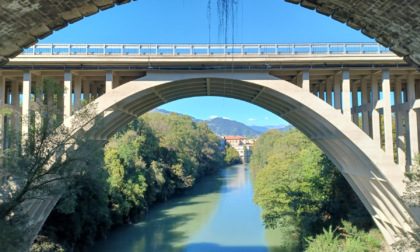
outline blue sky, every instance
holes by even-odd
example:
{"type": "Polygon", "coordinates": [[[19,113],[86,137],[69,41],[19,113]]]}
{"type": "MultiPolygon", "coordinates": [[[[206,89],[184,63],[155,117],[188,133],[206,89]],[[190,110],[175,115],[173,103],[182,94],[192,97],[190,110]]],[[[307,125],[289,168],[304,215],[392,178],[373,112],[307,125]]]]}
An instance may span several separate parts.
{"type": "MultiPolygon", "coordinates": [[[[293,4],[287,3],[282,0],[238,0],[236,5],[233,9],[234,15],[228,23],[227,30],[219,26],[219,18],[217,10],[217,0],[211,0],[210,12],[208,6],[208,0],[140,0],[131,3],[115,7],[99,13],[72,24],[39,42],[42,43],[226,43],[293,43],[316,42],[374,42],[362,34],[330,18],[293,4]]],[[[288,123],[275,115],[254,105],[233,99],[220,97],[200,97],[181,100],[169,103],[159,107],[167,110],[190,115],[196,118],[205,119],[216,116],[228,118],[239,121],[248,125],[276,125],[288,123]]]]}

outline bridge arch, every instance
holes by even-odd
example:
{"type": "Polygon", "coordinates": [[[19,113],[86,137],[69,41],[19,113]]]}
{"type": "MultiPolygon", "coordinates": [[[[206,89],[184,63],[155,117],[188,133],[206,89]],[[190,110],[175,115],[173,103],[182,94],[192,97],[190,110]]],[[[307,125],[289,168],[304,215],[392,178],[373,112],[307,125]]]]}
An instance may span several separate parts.
{"type": "MultiPolygon", "coordinates": [[[[375,38],[377,42],[390,49],[399,56],[404,56],[407,62],[420,65],[420,31],[419,27],[420,19],[418,12],[420,8],[420,3],[411,1],[393,0],[362,1],[354,0],[326,0],[322,1],[308,0],[284,0],[291,3],[299,4],[303,7],[314,10],[323,15],[330,16],[335,20],[346,24],[353,29],[360,30],[368,37],[375,38]]],[[[0,22],[0,65],[5,64],[9,58],[13,58],[22,52],[22,50],[36,43],[38,39],[42,39],[67,26],[84,18],[115,6],[131,2],[131,0],[93,0],[73,1],[51,0],[37,0],[30,4],[18,1],[0,3],[1,14],[3,18],[0,22]],[[25,22],[18,22],[14,20],[25,20],[25,22]]]]}
{"type": "MultiPolygon", "coordinates": [[[[312,94],[291,83],[263,72],[246,73],[236,72],[194,72],[170,71],[166,72],[158,71],[149,71],[146,76],[117,87],[94,101],[90,106],[94,107],[97,115],[103,116],[102,126],[83,130],[90,130],[89,134],[93,140],[106,142],[112,135],[136,117],[162,104],[184,98],[198,96],[220,96],[234,98],[255,104],[276,114],[288,121],[310,138],[335,164],[345,177],[367,208],[389,244],[395,242],[398,233],[412,233],[411,227],[406,223],[412,223],[414,218],[410,210],[402,203],[400,196],[404,190],[403,175],[400,169],[370,137],[365,134],[342,114],[312,94]]],[[[64,124],[70,126],[73,118],[66,118],[64,124]]],[[[46,212],[45,219],[50,214],[46,212]]]]}

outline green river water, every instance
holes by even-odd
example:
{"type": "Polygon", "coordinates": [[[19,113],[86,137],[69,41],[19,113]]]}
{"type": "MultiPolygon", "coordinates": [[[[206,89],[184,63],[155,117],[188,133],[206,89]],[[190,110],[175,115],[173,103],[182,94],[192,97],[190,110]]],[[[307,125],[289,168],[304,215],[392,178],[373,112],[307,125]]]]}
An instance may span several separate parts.
{"type": "Polygon", "coordinates": [[[149,212],[141,222],[123,227],[114,231],[104,240],[97,243],[90,251],[107,251],[130,252],[134,251],[157,252],[211,252],[215,251],[230,252],[271,252],[292,251],[290,237],[285,236],[283,230],[266,230],[260,217],[261,209],[252,202],[253,194],[253,176],[247,165],[235,165],[222,170],[218,174],[209,176],[202,179],[192,188],[185,191],[180,195],[165,202],[154,205],[149,212]]]}

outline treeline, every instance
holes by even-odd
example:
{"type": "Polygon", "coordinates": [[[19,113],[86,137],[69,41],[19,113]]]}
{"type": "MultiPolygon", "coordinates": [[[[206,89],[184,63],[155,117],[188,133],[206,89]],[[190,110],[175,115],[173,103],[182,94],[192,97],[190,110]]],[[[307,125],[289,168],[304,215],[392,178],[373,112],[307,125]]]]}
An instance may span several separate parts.
{"type": "Polygon", "coordinates": [[[98,157],[101,162],[92,163],[89,170],[79,174],[77,180],[60,200],[48,218],[36,243],[32,246],[32,251],[43,251],[64,249],[68,251],[79,251],[92,245],[96,239],[103,238],[109,230],[119,225],[139,220],[152,204],[158,201],[164,201],[179,190],[193,186],[196,180],[202,176],[214,172],[225,163],[224,158],[225,154],[219,149],[220,140],[208,127],[205,123],[196,123],[189,116],[173,114],[167,115],[157,113],[150,113],[142,116],[135,120],[114,136],[104,148],[103,155],[98,157]]]}
{"type": "Polygon", "coordinates": [[[295,242],[291,245],[300,250],[307,248],[311,251],[368,251],[379,251],[381,244],[380,236],[376,230],[375,235],[363,232],[371,229],[374,224],[371,217],[345,179],[327,156],[299,131],[293,130],[283,133],[277,130],[271,130],[261,135],[254,146],[251,158],[250,167],[257,173],[256,180],[254,201],[263,209],[262,217],[267,228],[275,228],[281,226],[287,227],[289,238],[295,242]],[[345,247],[347,243],[357,247],[349,249],[345,247]],[[356,240],[352,241],[340,238],[346,236],[356,240]],[[329,245],[334,243],[330,250],[325,250],[329,245]],[[312,238],[310,238],[319,234],[323,235],[312,238]],[[320,244],[327,244],[323,248],[320,244]]]}

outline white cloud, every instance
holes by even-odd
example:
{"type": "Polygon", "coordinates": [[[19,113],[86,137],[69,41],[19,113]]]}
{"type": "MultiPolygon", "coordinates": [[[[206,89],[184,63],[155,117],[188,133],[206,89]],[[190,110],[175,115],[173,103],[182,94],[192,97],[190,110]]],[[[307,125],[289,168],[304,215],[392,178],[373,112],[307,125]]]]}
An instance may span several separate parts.
{"type": "Polygon", "coordinates": [[[218,116],[213,115],[208,118],[210,119],[214,119],[218,117],[218,116]]]}
{"type": "Polygon", "coordinates": [[[268,120],[269,120],[269,117],[266,117],[263,119],[268,120]]]}
{"type": "Polygon", "coordinates": [[[253,118],[249,118],[248,121],[255,121],[257,120],[253,118]]]}
{"type": "Polygon", "coordinates": [[[228,117],[221,117],[224,119],[230,120],[230,118],[228,117]]]}

